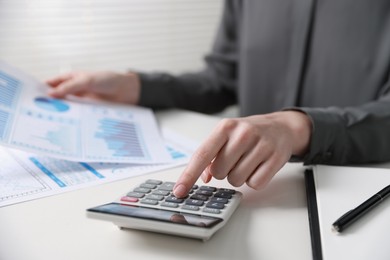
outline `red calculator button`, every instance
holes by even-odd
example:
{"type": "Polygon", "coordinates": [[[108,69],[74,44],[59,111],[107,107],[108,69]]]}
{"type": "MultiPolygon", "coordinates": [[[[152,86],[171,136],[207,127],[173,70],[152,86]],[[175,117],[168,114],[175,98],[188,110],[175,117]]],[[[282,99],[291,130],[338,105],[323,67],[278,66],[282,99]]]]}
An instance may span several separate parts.
{"type": "Polygon", "coordinates": [[[119,200],[123,201],[128,202],[138,202],[138,198],[133,197],[124,196],[119,200]]]}

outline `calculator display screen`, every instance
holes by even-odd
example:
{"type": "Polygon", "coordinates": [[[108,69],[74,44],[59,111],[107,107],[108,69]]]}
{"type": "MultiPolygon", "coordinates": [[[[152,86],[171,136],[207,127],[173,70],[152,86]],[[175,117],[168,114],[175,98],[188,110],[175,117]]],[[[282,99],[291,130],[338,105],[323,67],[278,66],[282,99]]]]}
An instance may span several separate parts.
{"type": "Polygon", "coordinates": [[[200,227],[208,228],[212,227],[223,220],[221,218],[217,218],[192,214],[183,213],[166,210],[142,207],[138,206],[128,205],[116,203],[111,203],[88,209],[88,211],[125,216],[144,219],[154,220],[173,223],[186,225],[200,227]]]}

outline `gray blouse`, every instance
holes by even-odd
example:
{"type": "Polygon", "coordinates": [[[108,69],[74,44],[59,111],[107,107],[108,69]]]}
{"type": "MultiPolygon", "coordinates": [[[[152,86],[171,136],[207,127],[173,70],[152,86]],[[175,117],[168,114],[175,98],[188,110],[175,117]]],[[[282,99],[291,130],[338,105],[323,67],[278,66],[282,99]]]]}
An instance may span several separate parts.
{"type": "Polygon", "coordinates": [[[390,40],[390,0],[226,0],[221,23],[211,53],[205,57],[206,65],[203,71],[178,75],[172,75],[165,73],[140,73],[142,87],[140,105],[148,106],[156,109],[175,107],[209,113],[217,112],[229,105],[238,103],[242,116],[266,113],[287,109],[297,109],[307,114],[313,122],[313,128],[309,153],[302,159],[305,164],[349,164],[377,162],[390,160],[390,96],[389,92],[390,40]]]}

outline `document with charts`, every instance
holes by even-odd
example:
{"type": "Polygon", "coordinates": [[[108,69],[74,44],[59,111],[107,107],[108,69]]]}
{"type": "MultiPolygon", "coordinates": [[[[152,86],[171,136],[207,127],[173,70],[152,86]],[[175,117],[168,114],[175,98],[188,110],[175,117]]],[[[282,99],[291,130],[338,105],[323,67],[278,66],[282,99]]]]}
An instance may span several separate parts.
{"type": "Polygon", "coordinates": [[[198,144],[167,129],[162,129],[166,149],[172,159],[172,163],[156,164],[137,164],[115,163],[106,163],[98,162],[92,163],[68,161],[40,155],[33,154],[17,150],[0,147],[0,156],[1,160],[0,175],[0,207],[6,206],[58,194],[123,179],[171,168],[183,165],[188,162],[190,156],[198,144]]]}
{"type": "Polygon", "coordinates": [[[23,72],[0,61],[0,144],[29,152],[73,161],[94,162],[140,163],[144,164],[153,163],[164,163],[172,161],[166,149],[158,128],[153,112],[149,109],[131,106],[107,104],[103,105],[76,101],[54,99],[46,96],[47,86],[23,72]]]}

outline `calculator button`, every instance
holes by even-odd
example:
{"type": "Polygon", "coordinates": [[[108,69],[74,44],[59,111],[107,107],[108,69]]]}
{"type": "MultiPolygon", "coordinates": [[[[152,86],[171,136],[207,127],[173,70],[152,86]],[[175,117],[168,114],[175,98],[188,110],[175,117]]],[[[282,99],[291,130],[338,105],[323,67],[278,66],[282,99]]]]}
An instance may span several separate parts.
{"type": "Polygon", "coordinates": [[[199,207],[194,205],[184,205],[180,208],[187,210],[198,211],[199,209],[199,207]]]}
{"type": "Polygon", "coordinates": [[[202,186],[198,189],[203,190],[205,190],[213,192],[217,190],[215,187],[207,186],[202,186]]]}
{"type": "Polygon", "coordinates": [[[197,194],[195,194],[191,196],[190,199],[193,199],[206,201],[210,198],[208,196],[197,194]]]}
{"type": "Polygon", "coordinates": [[[197,190],[196,193],[197,194],[208,196],[214,195],[213,194],[213,192],[212,191],[204,190],[197,190]]]}
{"type": "Polygon", "coordinates": [[[214,194],[214,197],[219,197],[224,198],[231,199],[232,195],[228,193],[224,192],[218,192],[214,194]]]}
{"type": "Polygon", "coordinates": [[[173,186],[176,184],[173,182],[165,182],[159,186],[158,189],[161,190],[171,191],[173,190],[173,186]]]}
{"type": "Polygon", "coordinates": [[[144,193],[136,192],[131,192],[127,193],[128,198],[129,197],[142,198],[146,195],[144,193]]]}
{"type": "Polygon", "coordinates": [[[177,203],[171,202],[167,202],[165,201],[161,203],[161,206],[173,208],[177,208],[179,204],[177,203]]]}
{"type": "Polygon", "coordinates": [[[138,198],[133,197],[124,196],[119,200],[123,201],[128,202],[138,202],[138,198]]]}
{"type": "Polygon", "coordinates": [[[159,185],[163,182],[159,180],[150,179],[148,180],[144,183],[156,185],[159,185]]]}
{"type": "Polygon", "coordinates": [[[152,194],[147,195],[145,198],[147,199],[151,199],[159,201],[163,200],[164,196],[160,195],[152,194]]]}
{"type": "Polygon", "coordinates": [[[139,188],[135,188],[134,191],[135,192],[146,193],[150,193],[151,189],[138,187],[139,188]]]}
{"type": "Polygon", "coordinates": [[[203,212],[215,214],[219,214],[222,212],[218,209],[214,208],[209,208],[205,207],[203,210],[203,212]]]}
{"type": "Polygon", "coordinates": [[[214,202],[210,202],[206,204],[207,209],[208,208],[222,209],[226,206],[222,203],[214,202]]]}
{"type": "Polygon", "coordinates": [[[140,185],[141,188],[154,189],[158,186],[157,185],[145,183],[144,183],[140,185]]]}
{"type": "Polygon", "coordinates": [[[231,194],[235,194],[235,190],[231,189],[222,188],[218,189],[219,192],[223,192],[231,194]]]}
{"type": "Polygon", "coordinates": [[[192,205],[199,206],[203,206],[204,202],[205,201],[194,199],[187,199],[185,202],[186,205],[192,205]]]}
{"type": "Polygon", "coordinates": [[[165,201],[169,202],[180,203],[181,203],[185,200],[183,199],[172,196],[170,196],[166,198],[165,201]]]}
{"type": "Polygon", "coordinates": [[[158,201],[157,200],[149,199],[144,199],[140,201],[140,203],[145,204],[153,205],[157,205],[158,203],[158,201]]]}
{"type": "Polygon", "coordinates": [[[153,190],[152,193],[153,194],[165,196],[169,195],[171,193],[169,191],[159,190],[153,190]]]}
{"type": "Polygon", "coordinates": [[[228,203],[228,199],[227,198],[213,197],[209,200],[212,202],[224,203],[224,204],[228,203]]]}

